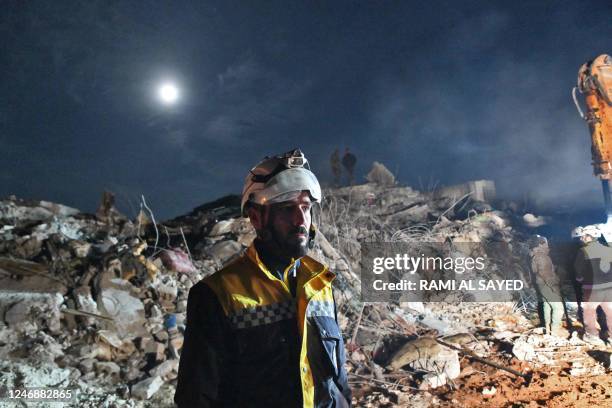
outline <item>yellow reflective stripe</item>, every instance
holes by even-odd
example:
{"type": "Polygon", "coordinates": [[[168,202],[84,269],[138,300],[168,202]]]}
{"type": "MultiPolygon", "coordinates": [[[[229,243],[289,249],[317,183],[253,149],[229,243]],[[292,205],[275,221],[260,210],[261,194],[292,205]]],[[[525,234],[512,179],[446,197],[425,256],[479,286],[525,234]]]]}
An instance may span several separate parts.
{"type": "Polygon", "coordinates": [[[247,255],[253,260],[257,266],[269,279],[281,282],[286,291],[290,293],[289,287],[286,282],[286,277],[287,271],[294,266],[295,260],[292,259],[292,261],[289,266],[285,270],[283,275],[285,278],[283,281],[271,273],[267,267],[261,260],[255,248],[254,244],[252,244],[247,251],[247,255]]]}
{"type": "MultiPolygon", "coordinates": [[[[298,299],[298,321],[302,342],[300,357],[301,364],[300,366],[304,407],[314,408],[314,382],[310,366],[307,355],[307,331],[308,327],[307,322],[307,317],[318,315],[329,315],[331,318],[335,316],[333,308],[333,296],[331,290],[331,281],[326,281],[325,285],[310,285],[311,291],[316,288],[321,287],[321,291],[311,293],[311,297],[307,298],[304,296],[298,299]]],[[[311,281],[321,276],[326,274],[322,273],[311,279],[311,281]]],[[[306,285],[302,288],[302,294],[306,294],[306,285]]],[[[327,279],[331,276],[327,275],[327,279]]],[[[324,279],[319,280],[324,282],[324,279]]]]}
{"type": "Polygon", "coordinates": [[[300,368],[303,402],[303,406],[306,408],[314,408],[314,382],[309,362],[307,356],[307,349],[306,320],[302,319],[303,323],[300,327],[302,334],[302,343],[300,355],[300,368]]]}
{"type": "Polygon", "coordinates": [[[306,312],[307,317],[320,316],[325,316],[335,318],[334,307],[333,300],[324,300],[320,301],[316,300],[311,300],[308,305],[306,312]]]}

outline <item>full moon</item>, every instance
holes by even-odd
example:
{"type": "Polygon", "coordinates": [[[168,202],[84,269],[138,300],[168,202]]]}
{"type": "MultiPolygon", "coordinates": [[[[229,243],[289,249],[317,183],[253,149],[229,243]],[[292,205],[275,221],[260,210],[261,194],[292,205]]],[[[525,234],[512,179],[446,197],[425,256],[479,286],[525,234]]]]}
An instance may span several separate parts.
{"type": "Polygon", "coordinates": [[[176,103],[179,97],[179,89],[175,84],[171,83],[163,83],[158,89],[158,96],[162,103],[169,105],[176,103]]]}

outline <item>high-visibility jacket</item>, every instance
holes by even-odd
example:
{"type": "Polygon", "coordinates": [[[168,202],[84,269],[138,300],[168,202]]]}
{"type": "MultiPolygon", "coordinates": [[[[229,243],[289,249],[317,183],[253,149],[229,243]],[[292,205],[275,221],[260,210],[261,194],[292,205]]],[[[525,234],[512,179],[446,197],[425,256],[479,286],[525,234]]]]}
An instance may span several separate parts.
{"type": "Polygon", "coordinates": [[[241,257],[192,287],[188,300],[185,340],[181,356],[175,402],[181,407],[349,407],[351,396],[344,365],[345,361],[344,343],[338,326],[331,282],[336,277],[325,266],[307,256],[288,266],[282,280],[273,275],[259,258],[255,246],[251,245],[241,257]],[[292,296],[288,286],[287,271],[297,269],[296,297],[292,296]]]}

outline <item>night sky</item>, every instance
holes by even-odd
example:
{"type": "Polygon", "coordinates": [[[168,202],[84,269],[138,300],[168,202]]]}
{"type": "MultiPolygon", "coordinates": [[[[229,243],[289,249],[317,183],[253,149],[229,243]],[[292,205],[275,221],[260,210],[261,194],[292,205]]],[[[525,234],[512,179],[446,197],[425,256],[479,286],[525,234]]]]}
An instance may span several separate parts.
{"type": "Polygon", "coordinates": [[[233,2],[3,1],[0,10],[0,195],[55,201],[93,212],[105,188],[115,192],[122,210],[134,217],[142,193],[159,219],[174,217],[227,193],[239,193],[248,168],[266,155],[301,147],[324,184],[330,181],[329,157],[334,148],[348,146],[358,156],[357,179],[361,182],[374,160],[384,163],[405,184],[421,189],[484,178],[494,179],[503,196],[565,206],[601,206],[599,181],[591,174],[589,132],[575,110],[570,93],[582,63],[602,53],[612,54],[612,1],[294,1],[233,2]],[[181,94],[176,106],[166,106],[157,99],[156,88],[167,79],[176,82],[181,94]]]}

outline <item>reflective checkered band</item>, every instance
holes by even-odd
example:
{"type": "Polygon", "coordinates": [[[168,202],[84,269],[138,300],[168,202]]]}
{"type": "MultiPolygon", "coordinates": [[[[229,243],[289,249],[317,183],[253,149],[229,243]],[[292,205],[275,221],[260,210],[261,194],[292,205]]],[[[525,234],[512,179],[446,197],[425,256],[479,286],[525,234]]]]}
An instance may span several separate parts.
{"type": "Polygon", "coordinates": [[[332,301],[310,301],[308,305],[306,313],[308,317],[317,316],[326,316],[330,317],[335,318],[334,309],[334,305],[332,301]]]}
{"type": "Polygon", "coordinates": [[[267,305],[243,309],[229,316],[231,322],[236,328],[241,329],[253,327],[278,322],[283,320],[295,318],[296,314],[295,301],[289,301],[267,305]]]}

